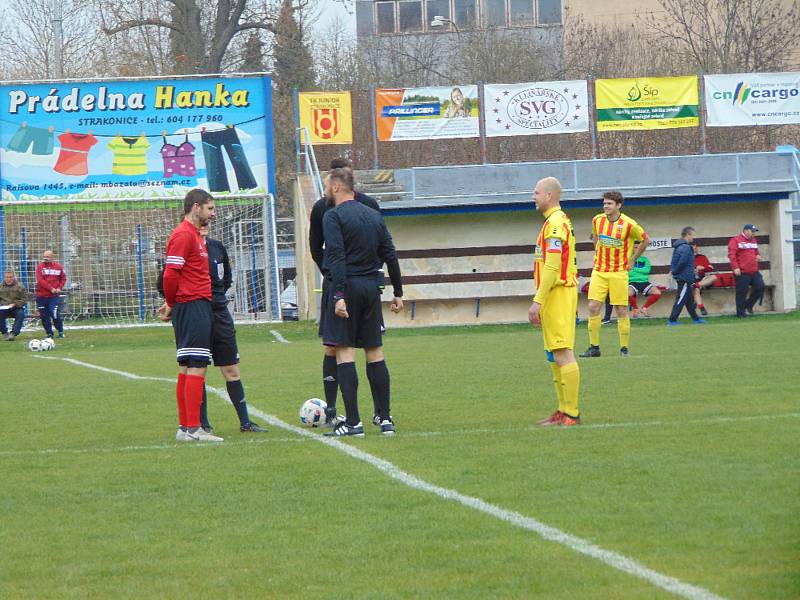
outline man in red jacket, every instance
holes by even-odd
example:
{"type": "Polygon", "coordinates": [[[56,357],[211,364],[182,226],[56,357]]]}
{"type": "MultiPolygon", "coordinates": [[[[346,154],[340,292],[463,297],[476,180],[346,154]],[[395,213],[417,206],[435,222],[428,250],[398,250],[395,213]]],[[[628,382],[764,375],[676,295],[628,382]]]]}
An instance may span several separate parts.
{"type": "Polygon", "coordinates": [[[49,338],[53,338],[53,322],[60,338],[64,338],[64,331],[62,315],[62,307],[60,294],[65,286],[67,279],[63,266],[54,259],[54,252],[48,248],[44,253],[42,262],[36,268],[36,302],[44,330],[49,338]]]}
{"type": "Polygon", "coordinates": [[[764,280],[758,269],[758,264],[761,257],[758,252],[758,245],[755,234],[759,231],[754,224],[746,224],[743,228],[742,233],[730,239],[728,246],[728,257],[735,277],[736,287],[736,316],[742,318],[752,315],[755,304],[761,300],[764,292],[764,280]],[[749,288],[752,288],[748,297],[747,293],[749,288]]]}

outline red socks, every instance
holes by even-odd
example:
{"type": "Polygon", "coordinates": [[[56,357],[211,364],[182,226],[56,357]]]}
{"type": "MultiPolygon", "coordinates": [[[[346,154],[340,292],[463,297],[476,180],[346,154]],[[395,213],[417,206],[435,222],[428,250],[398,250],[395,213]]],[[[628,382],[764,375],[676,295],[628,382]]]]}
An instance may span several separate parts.
{"type": "Polygon", "coordinates": [[[176,397],[178,409],[179,423],[180,427],[186,427],[187,425],[185,397],[185,386],[186,374],[179,372],[176,387],[176,397]]]}
{"type": "Polygon", "coordinates": [[[200,426],[200,414],[203,396],[205,376],[185,374],[185,381],[184,391],[185,399],[186,423],[187,428],[196,428],[200,426]]]}
{"type": "Polygon", "coordinates": [[[638,307],[635,295],[631,295],[630,297],[629,295],[629,303],[631,307],[635,310],[638,310],[638,307]]]}
{"type": "Polygon", "coordinates": [[[646,302],[643,308],[647,308],[651,306],[655,303],[660,299],[661,295],[649,295],[646,302]]]}

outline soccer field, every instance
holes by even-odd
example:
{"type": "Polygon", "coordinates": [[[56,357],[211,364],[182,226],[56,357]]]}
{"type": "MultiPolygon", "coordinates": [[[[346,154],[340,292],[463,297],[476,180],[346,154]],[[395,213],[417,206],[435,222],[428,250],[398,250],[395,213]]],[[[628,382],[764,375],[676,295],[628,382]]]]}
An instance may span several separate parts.
{"type": "MultiPolygon", "coordinates": [[[[385,438],[369,423],[365,439],[329,440],[318,430],[299,429],[298,410],[304,399],[321,396],[321,349],[312,324],[239,327],[242,374],[253,419],[268,426],[267,434],[240,434],[233,408],[211,393],[208,413],[223,445],[175,443],[174,347],[171,328],[70,332],[52,353],[28,353],[26,333],[15,343],[0,342],[2,381],[0,389],[0,598],[614,598],[787,598],[800,596],[800,386],[798,380],[800,313],[746,319],[712,318],[706,326],[665,327],[663,320],[633,321],[631,357],[617,356],[616,327],[602,329],[603,358],[581,360],[582,427],[537,429],[532,423],[555,410],[554,393],[539,331],[523,325],[389,331],[385,340],[398,436],[385,438]]],[[[372,411],[363,358],[359,356],[360,404],[365,421],[372,411]]],[[[211,368],[208,384],[224,390],[218,369],[211,368]]],[[[585,322],[578,330],[578,351],[588,344],[585,322]]]]}

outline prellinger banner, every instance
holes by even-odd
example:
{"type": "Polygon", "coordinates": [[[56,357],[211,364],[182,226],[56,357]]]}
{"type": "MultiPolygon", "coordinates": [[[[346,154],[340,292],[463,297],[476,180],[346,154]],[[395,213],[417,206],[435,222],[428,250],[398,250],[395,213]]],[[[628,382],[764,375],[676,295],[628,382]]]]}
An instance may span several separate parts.
{"type": "Polygon", "coordinates": [[[800,73],[794,72],[785,73],[757,73],[710,75],[705,75],[705,97],[707,113],[707,125],[714,127],[796,124],[800,122],[800,73]]]}
{"type": "Polygon", "coordinates": [[[476,84],[463,86],[396,89],[377,89],[375,95],[377,132],[379,141],[419,140],[426,139],[467,138],[479,136],[479,116],[480,108],[476,84]]]}
{"type": "Polygon", "coordinates": [[[270,80],[268,76],[229,78],[214,77],[161,80],[98,81],[0,86],[0,183],[3,201],[53,197],[76,199],[182,196],[190,189],[199,186],[217,195],[244,193],[263,194],[274,190],[274,171],[270,80]]]}

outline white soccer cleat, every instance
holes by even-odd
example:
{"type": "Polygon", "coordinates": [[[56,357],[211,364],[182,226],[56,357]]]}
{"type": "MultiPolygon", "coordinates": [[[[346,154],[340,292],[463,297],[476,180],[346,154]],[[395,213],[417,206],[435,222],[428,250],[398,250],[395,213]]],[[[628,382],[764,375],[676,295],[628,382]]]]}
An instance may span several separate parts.
{"type": "Polygon", "coordinates": [[[188,435],[192,436],[196,436],[196,441],[207,442],[223,442],[224,438],[215,435],[211,433],[208,433],[201,428],[196,431],[197,432],[191,433],[187,432],[188,435]]]}
{"type": "Polygon", "coordinates": [[[175,437],[176,441],[190,441],[185,430],[178,428],[176,432],[176,436],[175,437]]]}

